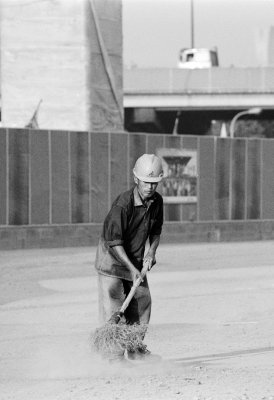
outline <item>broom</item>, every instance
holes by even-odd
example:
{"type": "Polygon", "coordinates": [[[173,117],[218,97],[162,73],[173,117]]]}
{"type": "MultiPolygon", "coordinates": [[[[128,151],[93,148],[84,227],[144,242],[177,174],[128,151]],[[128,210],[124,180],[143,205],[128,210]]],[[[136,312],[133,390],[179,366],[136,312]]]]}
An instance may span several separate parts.
{"type": "MultiPolygon", "coordinates": [[[[145,335],[147,328],[147,324],[134,324],[130,325],[123,322],[121,320],[138,287],[143,280],[140,276],[134,283],[130,291],[120,309],[114,313],[106,323],[105,325],[95,330],[93,337],[93,344],[96,351],[104,356],[112,354],[118,353],[122,350],[126,350],[132,352],[139,350],[145,350],[146,346],[142,341],[145,335]]],[[[150,266],[150,262],[146,262],[142,270],[142,277],[145,276],[150,266]]]]}

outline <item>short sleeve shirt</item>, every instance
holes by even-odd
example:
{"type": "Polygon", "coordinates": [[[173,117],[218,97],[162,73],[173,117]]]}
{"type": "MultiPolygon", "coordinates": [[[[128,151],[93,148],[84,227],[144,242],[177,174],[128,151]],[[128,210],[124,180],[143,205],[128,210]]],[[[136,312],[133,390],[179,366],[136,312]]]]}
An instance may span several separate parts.
{"type": "Polygon", "coordinates": [[[96,268],[99,272],[109,275],[131,280],[130,274],[128,270],[117,258],[112,249],[115,246],[119,245],[123,246],[127,255],[136,268],[141,270],[147,238],[148,239],[155,235],[160,235],[162,231],[163,219],[163,200],[161,195],[156,192],[150,200],[145,204],[142,200],[136,186],[135,187],[123,193],[114,201],[110,210],[104,221],[102,236],[97,249],[96,268]]]}

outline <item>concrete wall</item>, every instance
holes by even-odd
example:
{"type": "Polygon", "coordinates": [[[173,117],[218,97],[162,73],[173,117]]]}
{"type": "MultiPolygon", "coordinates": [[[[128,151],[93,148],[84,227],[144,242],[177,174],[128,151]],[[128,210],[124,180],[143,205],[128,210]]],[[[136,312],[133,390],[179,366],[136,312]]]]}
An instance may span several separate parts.
{"type": "Polygon", "coordinates": [[[40,129],[87,130],[107,129],[112,131],[123,130],[123,116],[120,112],[122,105],[122,43],[121,0],[77,0],[19,1],[2,0],[0,4],[1,18],[1,98],[2,126],[23,128],[28,124],[40,100],[42,100],[37,117],[40,129]],[[112,73],[117,97],[114,98],[105,63],[106,59],[112,73]]]}
{"type": "MultiPolygon", "coordinates": [[[[165,222],[161,238],[161,243],[185,243],[208,242],[220,242],[227,241],[231,242],[244,241],[274,240],[274,220],[254,221],[230,221],[208,222],[187,222],[181,223],[177,222],[165,222]]],[[[1,225],[0,232],[0,250],[5,250],[31,248],[51,248],[66,247],[89,246],[96,246],[102,229],[102,224],[62,224],[58,225],[15,226],[5,227],[1,225]]]]}

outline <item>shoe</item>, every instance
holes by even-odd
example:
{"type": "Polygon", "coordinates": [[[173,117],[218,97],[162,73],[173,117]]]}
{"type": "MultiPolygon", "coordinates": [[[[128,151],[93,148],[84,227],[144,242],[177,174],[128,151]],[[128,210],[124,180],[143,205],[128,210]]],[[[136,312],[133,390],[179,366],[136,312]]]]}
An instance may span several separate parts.
{"type": "Polygon", "coordinates": [[[141,349],[134,352],[127,351],[127,359],[131,361],[153,362],[156,362],[161,360],[161,356],[154,354],[152,354],[149,350],[145,349],[141,349]]]}

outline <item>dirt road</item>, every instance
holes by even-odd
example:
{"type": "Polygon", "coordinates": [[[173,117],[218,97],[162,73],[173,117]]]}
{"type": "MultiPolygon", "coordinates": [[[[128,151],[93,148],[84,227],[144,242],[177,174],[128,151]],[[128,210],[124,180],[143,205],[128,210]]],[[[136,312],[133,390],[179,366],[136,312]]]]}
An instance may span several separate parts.
{"type": "Polygon", "coordinates": [[[162,399],[199,400],[274,400],[274,242],[250,242],[240,243],[161,245],[158,254],[158,263],[150,273],[149,278],[153,301],[151,325],[145,341],[152,352],[162,356],[162,361],[156,364],[134,365],[130,368],[111,366],[103,362],[92,350],[90,344],[90,335],[98,325],[96,276],[93,269],[95,248],[75,248],[40,250],[0,251],[0,270],[1,274],[0,291],[0,399],[7,400],[142,400],[162,399]]]}

